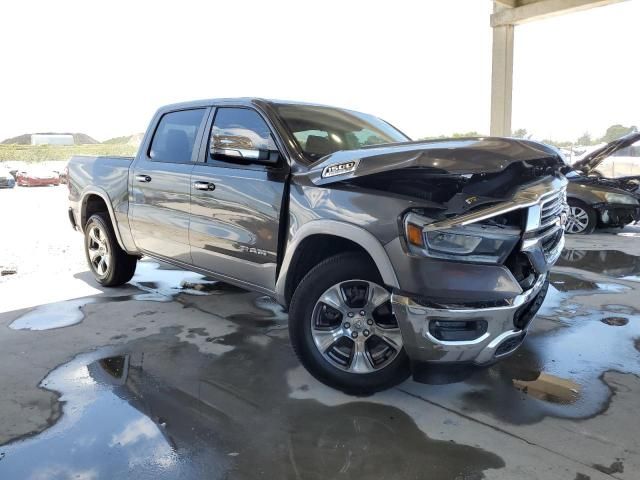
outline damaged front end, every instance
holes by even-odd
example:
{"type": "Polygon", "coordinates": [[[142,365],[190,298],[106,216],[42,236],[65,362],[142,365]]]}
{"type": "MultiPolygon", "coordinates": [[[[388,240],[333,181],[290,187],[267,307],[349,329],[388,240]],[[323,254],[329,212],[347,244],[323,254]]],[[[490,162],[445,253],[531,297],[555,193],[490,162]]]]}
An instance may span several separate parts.
{"type": "Polygon", "coordinates": [[[527,141],[491,138],[404,144],[334,154],[315,165],[308,177],[317,185],[342,182],[349,188],[412,199],[412,206],[398,218],[399,236],[384,246],[396,272],[400,286],[392,294],[393,309],[402,331],[405,349],[414,363],[426,362],[488,364],[515,351],[525,337],[528,326],[543,302],[548,286],[547,272],[559,257],[564,245],[564,226],[567,216],[566,192],[567,180],[560,172],[566,165],[558,152],[550,147],[527,141]]]}
{"type": "Polygon", "coordinates": [[[545,298],[548,286],[548,271],[559,257],[564,245],[564,224],[566,220],[566,180],[559,176],[547,176],[535,182],[521,186],[510,199],[437,221],[416,212],[410,212],[404,218],[406,246],[409,255],[429,257],[434,268],[423,276],[424,288],[416,295],[415,286],[408,286],[409,291],[398,291],[393,293],[393,308],[402,330],[407,351],[414,362],[446,362],[488,364],[515,351],[524,339],[529,325],[545,298]]]}

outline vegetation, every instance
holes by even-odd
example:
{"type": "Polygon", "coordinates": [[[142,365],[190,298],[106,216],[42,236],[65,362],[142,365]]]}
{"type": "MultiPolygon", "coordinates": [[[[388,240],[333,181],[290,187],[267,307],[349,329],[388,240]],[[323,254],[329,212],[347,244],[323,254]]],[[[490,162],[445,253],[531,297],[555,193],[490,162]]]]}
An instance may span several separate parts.
{"type": "Polygon", "coordinates": [[[130,142],[133,138],[133,136],[119,136],[121,137],[116,137],[108,139],[103,142],[105,144],[113,144],[111,145],[120,144],[125,144],[130,142]]]}
{"type": "Polygon", "coordinates": [[[0,145],[0,161],[15,161],[38,162],[54,160],[66,160],[75,155],[99,155],[122,156],[134,156],[137,151],[137,146],[128,144],[94,144],[90,145],[0,145]]]}
{"type": "MultiPolygon", "coordinates": [[[[589,132],[584,133],[574,141],[568,140],[542,139],[541,142],[559,147],[569,147],[573,145],[587,146],[600,144],[601,143],[608,143],[629,133],[637,132],[638,128],[635,126],[626,127],[619,124],[608,127],[604,136],[597,138],[593,138],[589,132]]],[[[513,131],[512,136],[520,138],[530,138],[533,136],[528,133],[526,129],[521,128],[513,131]]]]}
{"type": "MultiPolygon", "coordinates": [[[[51,135],[72,135],[74,139],[74,143],[77,145],[94,144],[98,144],[99,142],[93,138],[86,134],[82,133],[59,133],[47,132],[45,133],[40,133],[38,134],[51,135]]],[[[5,145],[9,144],[14,145],[31,145],[31,134],[24,134],[18,136],[6,139],[0,143],[1,144],[5,145]]]]}
{"type": "Polygon", "coordinates": [[[606,131],[605,135],[601,138],[601,142],[605,142],[607,143],[630,133],[637,132],[638,130],[637,126],[625,127],[619,124],[617,124],[609,127],[606,131]]]}

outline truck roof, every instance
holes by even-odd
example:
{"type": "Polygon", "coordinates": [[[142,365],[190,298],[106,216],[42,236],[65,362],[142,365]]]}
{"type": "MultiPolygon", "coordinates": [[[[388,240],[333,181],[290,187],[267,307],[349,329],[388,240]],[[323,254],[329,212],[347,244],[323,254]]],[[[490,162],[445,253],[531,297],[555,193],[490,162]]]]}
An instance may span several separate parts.
{"type": "Polygon", "coordinates": [[[334,108],[340,108],[320,104],[305,102],[287,100],[271,99],[267,99],[259,97],[238,97],[234,98],[216,98],[195,100],[170,104],[160,107],[159,111],[172,110],[183,108],[190,108],[205,107],[215,105],[222,105],[226,104],[233,105],[249,106],[260,105],[299,105],[316,106],[334,108]]]}

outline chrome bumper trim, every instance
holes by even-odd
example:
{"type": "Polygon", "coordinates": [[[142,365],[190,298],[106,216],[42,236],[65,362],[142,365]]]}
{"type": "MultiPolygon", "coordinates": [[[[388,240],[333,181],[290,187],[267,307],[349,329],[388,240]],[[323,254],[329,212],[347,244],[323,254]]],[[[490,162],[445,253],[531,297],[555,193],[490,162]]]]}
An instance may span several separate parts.
{"type": "Polygon", "coordinates": [[[497,358],[496,351],[505,340],[522,335],[523,331],[514,327],[514,317],[517,310],[525,304],[533,300],[542,288],[546,280],[546,274],[542,274],[532,288],[513,298],[509,305],[496,307],[478,308],[441,309],[419,305],[409,297],[396,294],[392,294],[392,307],[401,329],[405,348],[410,358],[415,361],[426,362],[471,362],[477,364],[487,364],[497,358]],[[429,322],[434,319],[445,320],[486,320],[488,324],[487,332],[478,338],[470,341],[442,341],[435,338],[429,333],[429,322]]]}

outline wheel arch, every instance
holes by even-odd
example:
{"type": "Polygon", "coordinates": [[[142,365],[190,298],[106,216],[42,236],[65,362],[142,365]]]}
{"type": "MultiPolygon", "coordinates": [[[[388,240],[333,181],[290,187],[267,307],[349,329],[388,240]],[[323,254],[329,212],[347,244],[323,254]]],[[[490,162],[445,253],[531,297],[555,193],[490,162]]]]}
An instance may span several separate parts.
{"type": "Polygon", "coordinates": [[[80,220],[79,225],[83,233],[88,219],[94,214],[100,212],[104,212],[108,214],[119,246],[124,250],[126,250],[122,240],[111,201],[107,192],[97,187],[93,187],[83,192],[80,202],[80,220]]]}
{"type": "Polygon", "coordinates": [[[302,226],[288,243],[278,276],[276,284],[276,295],[279,303],[288,306],[295,287],[308,271],[321,261],[330,256],[347,251],[357,251],[365,253],[379,272],[385,285],[395,287],[399,286],[395,271],[383,246],[374,235],[363,228],[350,224],[333,220],[315,220],[302,226]]]}

